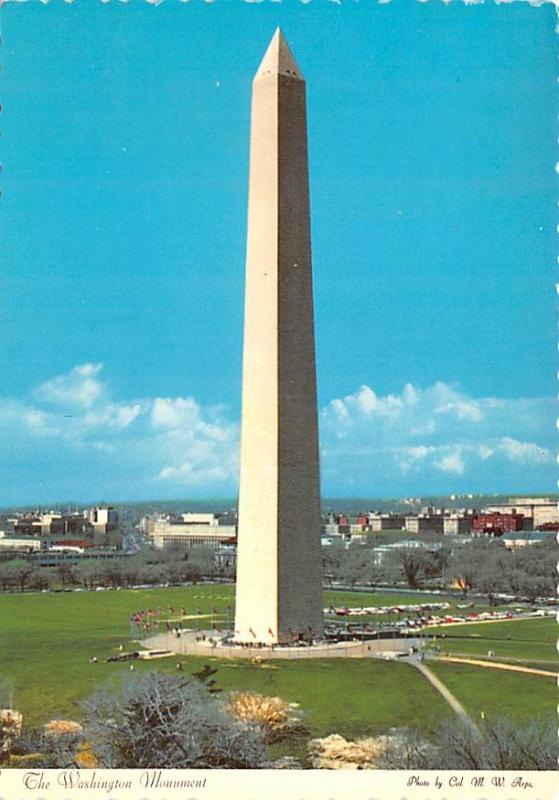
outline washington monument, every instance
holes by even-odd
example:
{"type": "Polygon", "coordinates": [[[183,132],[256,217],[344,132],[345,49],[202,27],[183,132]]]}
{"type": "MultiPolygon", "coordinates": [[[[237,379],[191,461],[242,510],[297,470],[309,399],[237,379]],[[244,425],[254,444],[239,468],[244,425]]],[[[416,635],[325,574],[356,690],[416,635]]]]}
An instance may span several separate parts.
{"type": "Polygon", "coordinates": [[[235,633],[236,641],[273,643],[323,637],[320,531],[320,489],[310,230],[305,82],[282,34],[278,28],[254,78],[252,94],[249,196],[245,301],[240,488],[235,633]]]}

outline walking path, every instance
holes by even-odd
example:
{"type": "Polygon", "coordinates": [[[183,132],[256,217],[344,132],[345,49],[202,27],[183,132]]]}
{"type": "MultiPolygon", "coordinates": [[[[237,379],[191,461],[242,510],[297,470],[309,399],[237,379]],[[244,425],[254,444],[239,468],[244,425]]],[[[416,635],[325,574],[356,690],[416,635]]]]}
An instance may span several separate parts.
{"type": "Polygon", "coordinates": [[[441,695],[451,707],[458,717],[466,724],[478,735],[479,731],[464,708],[457,699],[442,682],[415,654],[401,659],[400,660],[405,662],[419,670],[423,675],[441,695]]]}
{"type": "Polygon", "coordinates": [[[468,664],[488,668],[499,669],[507,671],[526,673],[549,677],[558,678],[557,673],[555,672],[517,665],[508,664],[500,662],[496,662],[476,659],[448,656],[439,656],[434,660],[448,662],[468,664]]]}

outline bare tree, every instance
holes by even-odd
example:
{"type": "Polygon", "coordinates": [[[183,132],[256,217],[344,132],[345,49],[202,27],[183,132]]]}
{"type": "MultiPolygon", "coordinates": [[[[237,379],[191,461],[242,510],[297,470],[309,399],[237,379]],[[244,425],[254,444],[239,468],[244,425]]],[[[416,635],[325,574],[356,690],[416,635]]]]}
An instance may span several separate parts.
{"type": "Polygon", "coordinates": [[[446,719],[428,739],[415,732],[393,738],[385,753],[382,766],[389,769],[520,770],[551,770],[557,768],[557,733],[553,715],[521,724],[517,721],[501,717],[489,718],[478,725],[478,732],[471,726],[453,719],[446,719]]]}
{"type": "Polygon", "coordinates": [[[71,585],[73,581],[72,578],[72,564],[63,561],[56,566],[56,571],[62,583],[63,589],[67,585],[71,585]]]}
{"type": "Polygon", "coordinates": [[[21,592],[24,592],[26,587],[30,581],[34,571],[34,566],[31,562],[24,559],[15,559],[7,562],[6,568],[7,567],[9,579],[18,586],[21,592]]]}
{"type": "Polygon", "coordinates": [[[92,589],[99,577],[99,564],[97,559],[93,560],[80,562],[72,567],[72,576],[75,581],[82,584],[86,588],[92,589]]]}
{"type": "Polygon", "coordinates": [[[151,672],[128,678],[116,694],[113,686],[101,690],[86,702],[85,736],[101,766],[112,768],[258,768],[264,763],[265,748],[262,736],[257,727],[236,720],[228,714],[223,703],[210,694],[199,681],[191,681],[187,678],[151,672]]]}
{"type": "Polygon", "coordinates": [[[393,557],[393,559],[399,566],[409,588],[414,589],[419,587],[421,577],[431,570],[432,571],[433,554],[420,548],[408,547],[401,547],[393,557]]]}

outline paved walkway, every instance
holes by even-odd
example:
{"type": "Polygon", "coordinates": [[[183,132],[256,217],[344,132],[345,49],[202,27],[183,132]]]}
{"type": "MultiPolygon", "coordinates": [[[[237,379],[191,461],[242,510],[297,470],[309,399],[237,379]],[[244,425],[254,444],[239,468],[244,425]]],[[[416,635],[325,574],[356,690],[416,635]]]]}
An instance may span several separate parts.
{"type": "Polygon", "coordinates": [[[172,632],[159,634],[141,641],[142,647],[153,650],[168,650],[174,654],[224,658],[259,659],[266,660],[270,659],[299,660],[314,658],[329,658],[336,657],[347,658],[382,657],[382,653],[408,653],[410,647],[417,644],[416,639],[388,639],[342,642],[334,644],[321,644],[310,647],[247,647],[224,645],[220,643],[218,637],[206,634],[206,641],[198,641],[201,631],[185,631],[178,636],[172,632]],[[213,637],[215,644],[211,644],[213,637]]]}
{"type": "Polygon", "coordinates": [[[466,724],[477,734],[480,733],[464,708],[457,699],[440,680],[415,654],[401,659],[400,660],[419,670],[423,675],[441,695],[451,707],[458,717],[466,724]]]}
{"type": "Polygon", "coordinates": [[[499,662],[484,660],[458,657],[448,656],[438,656],[435,660],[440,661],[468,664],[488,668],[499,669],[507,671],[526,673],[549,677],[557,678],[558,676],[556,672],[499,662]]]}

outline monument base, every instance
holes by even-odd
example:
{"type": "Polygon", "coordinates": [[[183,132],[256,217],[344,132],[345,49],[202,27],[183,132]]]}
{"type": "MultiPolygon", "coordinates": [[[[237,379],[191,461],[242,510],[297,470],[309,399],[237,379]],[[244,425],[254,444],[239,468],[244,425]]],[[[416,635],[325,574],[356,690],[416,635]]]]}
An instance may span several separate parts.
{"type": "Polygon", "coordinates": [[[263,644],[257,645],[253,642],[235,642],[232,637],[232,631],[226,632],[183,630],[155,636],[142,642],[143,647],[154,649],[163,649],[172,651],[173,655],[189,655],[201,657],[232,658],[248,659],[257,662],[273,659],[286,659],[290,660],[314,658],[353,657],[363,657],[384,658],[387,652],[407,656],[411,647],[417,646],[419,640],[409,638],[393,639],[362,640],[356,639],[335,642],[324,640],[317,640],[311,644],[263,644]]]}

